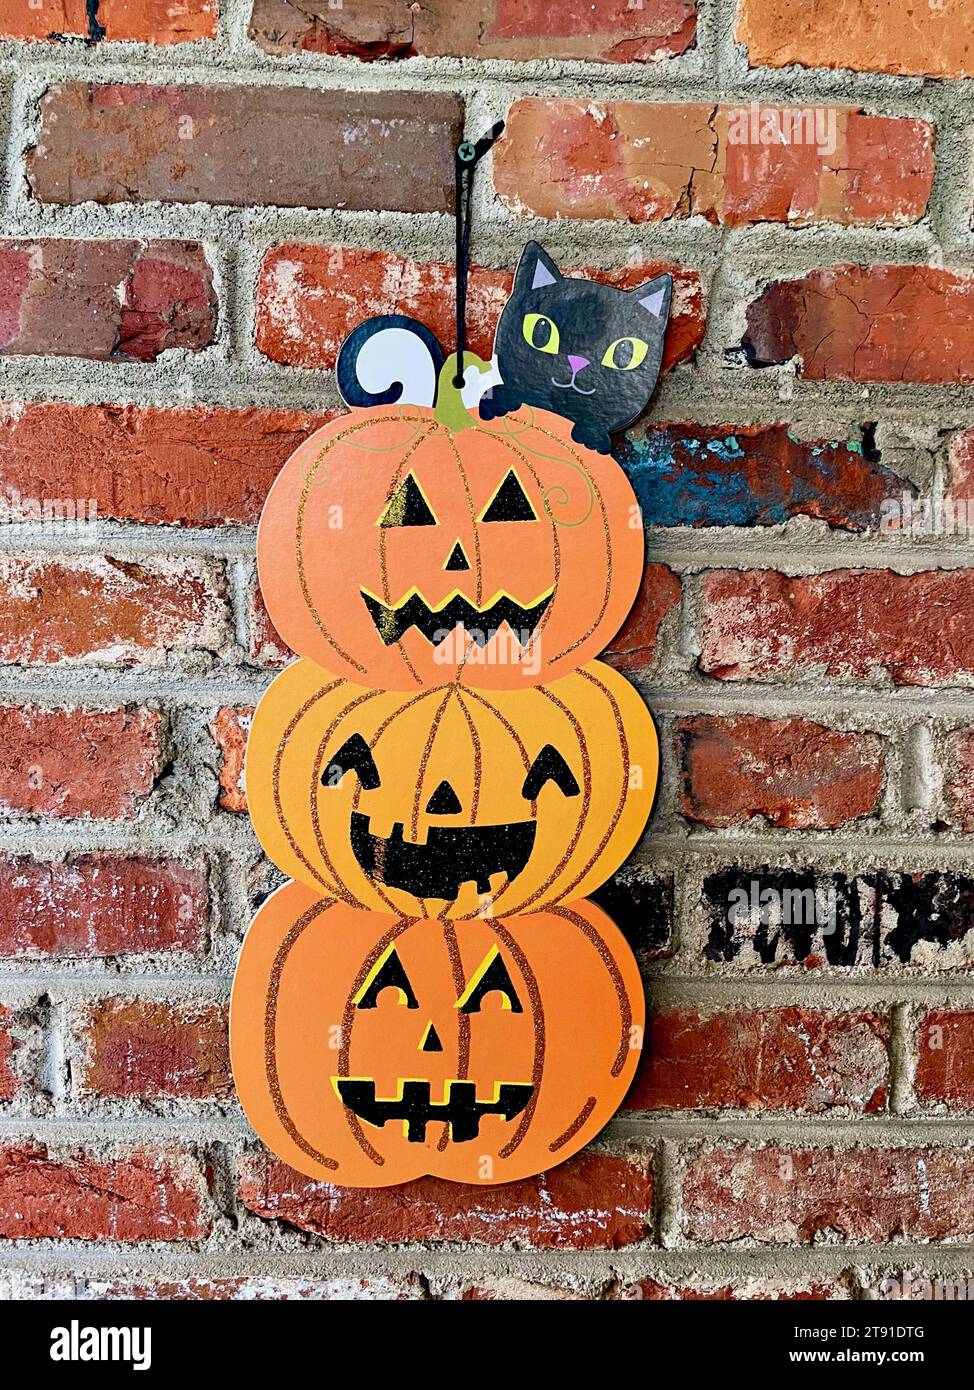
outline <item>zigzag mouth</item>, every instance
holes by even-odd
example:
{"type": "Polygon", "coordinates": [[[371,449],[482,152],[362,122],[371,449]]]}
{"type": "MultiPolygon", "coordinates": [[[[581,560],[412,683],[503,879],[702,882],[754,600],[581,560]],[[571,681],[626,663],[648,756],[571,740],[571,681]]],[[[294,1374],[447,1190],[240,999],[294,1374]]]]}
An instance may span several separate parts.
{"type": "Polygon", "coordinates": [[[389,1099],[377,1097],[375,1081],[367,1078],[333,1077],[333,1084],[343,1104],[366,1123],[381,1128],[389,1121],[402,1121],[408,1142],[425,1142],[427,1124],[440,1121],[450,1124],[450,1136],[453,1142],[467,1142],[478,1137],[482,1118],[487,1115],[499,1115],[509,1122],[525,1109],[534,1091],[534,1085],[525,1083],[497,1083],[495,1100],[483,1101],[477,1099],[475,1083],[467,1080],[452,1080],[445,1082],[443,1102],[432,1102],[430,1081],[406,1080],[400,1081],[400,1095],[389,1099]]]}
{"type": "Polygon", "coordinates": [[[466,596],[456,590],[437,606],[431,606],[417,590],[412,590],[395,605],[388,605],[362,587],[360,593],[381,639],[386,646],[400,641],[411,628],[415,628],[433,647],[438,646],[459,626],[481,648],[485,647],[505,624],[522,647],[527,647],[553,596],[554,588],[550,589],[529,604],[523,605],[504,592],[500,592],[487,604],[479,608],[466,596]]]}

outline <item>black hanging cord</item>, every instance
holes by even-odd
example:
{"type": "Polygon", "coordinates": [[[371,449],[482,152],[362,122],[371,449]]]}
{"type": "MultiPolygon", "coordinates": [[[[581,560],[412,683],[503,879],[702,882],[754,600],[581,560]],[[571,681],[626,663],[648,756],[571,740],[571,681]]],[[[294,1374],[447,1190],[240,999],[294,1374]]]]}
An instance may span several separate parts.
{"type": "Polygon", "coordinates": [[[465,141],[458,146],[455,159],[455,229],[456,315],[457,366],[453,384],[458,389],[462,389],[464,382],[466,297],[469,266],[472,193],[475,169],[480,160],[492,147],[503,132],[505,123],[499,120],[486,136],[475,143],[465,141]]]}

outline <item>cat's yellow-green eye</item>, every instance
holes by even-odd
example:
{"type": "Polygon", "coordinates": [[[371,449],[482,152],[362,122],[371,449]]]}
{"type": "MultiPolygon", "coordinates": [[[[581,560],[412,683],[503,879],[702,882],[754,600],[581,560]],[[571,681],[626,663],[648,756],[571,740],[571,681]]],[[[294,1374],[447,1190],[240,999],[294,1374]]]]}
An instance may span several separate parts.
{"type": "Polygon", "coordinates": [[[547,316],[537,313],[529,313],[524,316],[522,324],[522,333],[525,340],[532,347],[540,351],[551,354],[558,353],[560,337],[557,325],[547,316]]]}
{"type": "Polygon", "coordinates": [[[602,359],[602,366],[620,370],[633,370],[641,365],[648,353],[648,345],[644,340],[633,337],[622,337],[609,345],[602,359]]]}

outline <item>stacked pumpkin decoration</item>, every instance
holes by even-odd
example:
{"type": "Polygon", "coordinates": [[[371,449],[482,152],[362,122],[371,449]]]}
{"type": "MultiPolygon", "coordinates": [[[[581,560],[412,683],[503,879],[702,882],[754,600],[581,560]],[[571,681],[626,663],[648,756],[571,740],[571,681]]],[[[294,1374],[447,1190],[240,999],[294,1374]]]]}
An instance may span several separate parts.
{"type": "Polygon", "coordinates": [[[293,879],[264,903],[246,935],[234,984],[231,1018],[232,1062],[240,1101],[259,1135],[288,1164],[314,1177],[349,1186],[384,1186],[429,1173],[460,1181],[495,1183],[525,1177],[563,1160],[595,1136],[622,1101],[637,1064],[644,1020],[643,990],[631,951],[606,914],[585,899],[629,854],[645,826],[657,783],[658,747],[652,720],[632,686],[594,658],[617,631],[633,602],[642,571],[643,533],[634,496],[618,464],[573,442],[570,421],[529,407],[490,423],[453,407],[383,406],[354,410],[313,434],[286,463],[265,504],[258,541],[259,578],[271,618],[299,658],[272,683],[254,716],[246,762],[248,800],[256,831],[269,857],[293,879]]]}

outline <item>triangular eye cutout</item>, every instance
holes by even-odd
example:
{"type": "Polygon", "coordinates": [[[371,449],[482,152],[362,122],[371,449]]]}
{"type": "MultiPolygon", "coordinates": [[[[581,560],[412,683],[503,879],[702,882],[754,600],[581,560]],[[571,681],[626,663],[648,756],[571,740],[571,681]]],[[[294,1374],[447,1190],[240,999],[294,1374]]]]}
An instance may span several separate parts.
{"type": "Polygon", "coordinates": [[[393,988],[399,992],[399,1003],[410,1009],[418,1009],[419,1005],[408,979],[401,961],[394,947],[390,946],[373,967],[355,999],[356,1006],[361,1009],[372,1009],[377,1007],[379,997],[384,989],[393,988]]]}
{"type": "Polygon", "coordinates": [[[529,801],[534,801],[547,781],[553,781],[567,798],[581,794],[577,780],[563,757],[551,744],[546,744],[533,762],[522,786],[522,796],[529,801]]]}
{"type": "Polygon", "coordinates": [[[536,521],[538,518],[515,472],[512,468],[506,475],[499,487],[493,495],[479,519],[480,522],[508,521],[536,521]]]}
{"type": "Polygon", "coordinates": [[[468,1014],[479,1012],[484,998],[492,992],[499,991],[503,996],[503,1009],[520,1014],[523,1009],[507,967],[495,946],[490,951],[470,981],[464,993],[457,1002],[456,1007],[462,1012],[468,1014]]]}
{"type": "Polygon", "coordinates": [[[378,523],[381,527],[412,526],[429,526],[437,524],[437,519],[433,512],[413,474],[408,473],[389,501],[378,523]]]}
{"type": "Polygon", "coordinates": [[[321,776],[321,784],[326,787],[334,787],[340,784],[345,773],[349,771],[357,772],[362,790],[374,790],[380,786],[380,778],[372,753],[361,734],[356,733],[350,736],[332,757],[321,776]]]}

